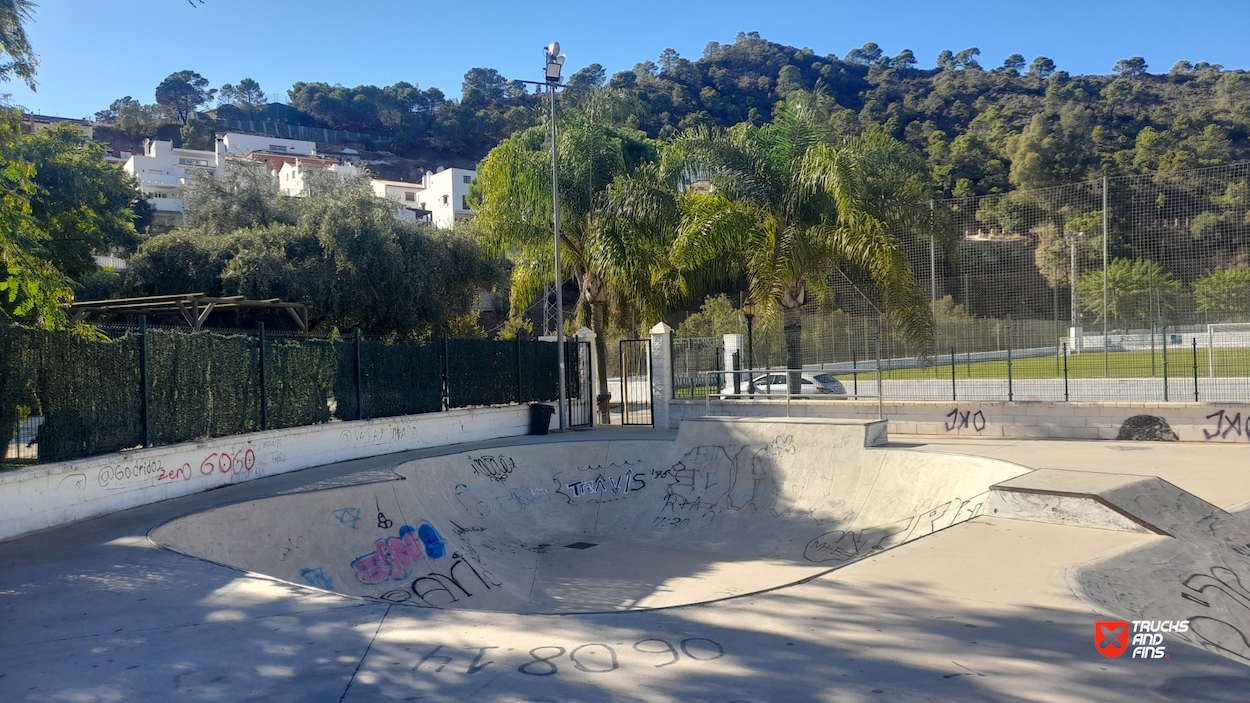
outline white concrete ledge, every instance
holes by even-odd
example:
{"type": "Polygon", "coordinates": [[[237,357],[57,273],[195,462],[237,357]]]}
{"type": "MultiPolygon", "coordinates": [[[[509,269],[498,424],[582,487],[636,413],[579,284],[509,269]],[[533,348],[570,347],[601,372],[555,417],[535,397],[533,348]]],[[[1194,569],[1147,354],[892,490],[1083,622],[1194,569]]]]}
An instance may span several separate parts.
{"type": "Polygon", "coordinates": [[[45,464],[0,474],[0,540],[10,539],[30,532],[230,484],[331,463],[424,448],[528,434],[529,410],[527,405],[468,409],[361,421],[339,422],[230,436],[202,441],[118,452],[69,461],[45,464]]]}
{"type": "MultiPolygon", "coordinates": [[[[885,400],[880,407],[892,434],[914,434],[1021,438],[1090,439],[1116,440],[1124,420],[1137,415],[1150,415],[1164,419],[1181,441],[1250,443],[1250,403],[1138,402],[964,401],[885,400]]],[[[710,402],[712,416],[767,417],[814,417],[856,419],[878,418],[879,408],[876,400],[792,400],[789,404],[783,399],[760,400],[740,399],[710,402]]],[[[670,427],[676,427],[681,421],[706,416],[709,403],[701,398],[669,400],[670,427]]]]}

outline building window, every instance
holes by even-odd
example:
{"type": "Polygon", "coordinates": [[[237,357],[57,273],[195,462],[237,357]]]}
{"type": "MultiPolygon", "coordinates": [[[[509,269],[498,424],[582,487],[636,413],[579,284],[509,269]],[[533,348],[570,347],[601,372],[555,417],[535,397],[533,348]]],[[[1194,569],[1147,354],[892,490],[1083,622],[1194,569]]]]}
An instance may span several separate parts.
{"type": "Polygon", "coordinates": [[[415,202],[415,192],[404,192],[404,198],[406,202],[415,202]]]}
{"type": "Polygon", "coordinates": [[[466,175],[464,176],[463,177],[463,183],[468,184],[470,184],[472,179],[471,176],[466,175]]]}
{"type": "Polygon", "coordinates": [[[471,210],[467,203],[467,196],[462,194],[461,209],[464,210],[471,210]]]}
{"type": "Polygon", "coordinates": [[[442,204],[446,207],[449,203],[449,196],[447,195],[443,195],[442,198],[442,204]]]}
{"type": "Polygon", "coordinates": [[[274,145],[269,145],[269,150],[275,152],[280,152],[285,153],[288,149],[288,147],[284,145],[274,145]]]}

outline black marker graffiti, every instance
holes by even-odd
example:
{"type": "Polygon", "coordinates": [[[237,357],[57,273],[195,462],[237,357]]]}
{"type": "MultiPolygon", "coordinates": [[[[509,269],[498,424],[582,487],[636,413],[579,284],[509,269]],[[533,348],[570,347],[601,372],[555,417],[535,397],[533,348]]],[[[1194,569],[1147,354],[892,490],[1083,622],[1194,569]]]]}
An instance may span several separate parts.
{"type": "Polygon", "coordinates": [[[375,496],[375,505],[378,509],[377,518],[377,524],[380,529],[390,529],[393,525],[393,521],[387,519],[381,509],[377,499],[375,496]]]}
{"type": "Polygon", "coordinates": [[[457,592],[466,599],[475,595],[468,587],[478,588],[467,576],[472,575],[482,587],[488,590],[502,586],[502,582],[496,580],[490,572],[484,569],[480,572],[458,552],[451,555],[455,561],[448,569],[447,574],[433,573],[420,577],[413,581],[410,587],[413,594],[424,604],[431,607],[444,607],[461,602],[461,597],[457,596],[457,592]],[[431,603],[431,597],[439,593],[445,594],[445,598],[441,596],[431,603]],[[470,573],[464,573],[466,567],[470,573]]]}
{"type": "Polygon", "coordinates": [[[981,410],[974,411],[965,411],[961,412],[957,407],[944,416],[953,420],[944,423],[944,427],[947,432],[970,427],[979,433],[985,429],[987,425],[986,419],[981,410]]]}
{"type": "MultiPolygon", "coordinates": [[[[528,651],[529,659],[516,667],[520,673],[530,676],[544,677],[558,674],[561,666],[555,661],[566,655],[575,669],[584,673],[607,674],[621,669],[629,661],[623,661],[613,647],[605,643],[585,643],[569,649],[564,646],[554,645],[539,646],[528,651]]],[[[663,656],[665,660],[658,663],[642,662],[659,669],[680,663],[684,659],[700,662],[712,661],[725,656],[724,646],[708,638],[696,637],[684,639],[676,644],[662,638],[647,638],[633,642],[632,649],[640,654],[663,656]]],[[[505,652],[489,652],[502,649],[498,646],[470,646],[458,647],[437,645],[421,657],[412,669],[414,673],[438,674],[450,666],[464,664],[464,675],[475,675],[497,662],[493,659],[485,660],[489,653],[499,657],[509,657],[505,652]],[[465,650],[475,653],[470,661],[465,650]]]]}
{"type": "MultiPolygon", "coordinates": [[[[1197,573],[1189,575],[1182,583],[1182,587],[1202,595],[1202,600],[1189,593],[1182,592],[1182,598],[1209,609],[1213,613],[1228,612],[1223,618],[1236,619],[1236,615],[1242,615],[1241,608],[1250,611],[1250,590],[1242,582],[1239,574],[1224,566],[1211,566],[1208,573],[1197,573]]],[[[1190,630],[1199,640],[1198,644],[1209,651],[1231,657],[1250,664],[1250,637],[1238,627],[1225,620],[1204,614],[1189,617],[1190,630]]]]}
{"type": "Polygon", "coordinates": [[[1244,428],[1242,417],[1240,412],[1230,418],[1224,409],[1220,409],[1214,413],[1205,417],[1209,419],[1215,418],[1217,421],[1215,431],[1203,430],[1204,438],[1210,440],[1215,438],[1226,439],[1230,433],[1234,433],[1238,437],[1242,437],[1244,428]]]}
{"type": "Polygon", "coordinates": [[[847,562],[932,533],[949,526],[975,517],[982,512],[988,491],[968,500],[954,499],[933,509],[896,522],[855,531],[835,530],[820,535],[809,542],[804,551],[804,557],[809,561],[820,563],[831,561],[847,562]]]}
{"type": "Polygon", "coordinates": [[[506,481],[508,476],[515,471],[515,461],[504,455],[497,456],[483,456],[478,458],[468,457],[472,465],[474,474],[485,476],[493,481],[502,483],[506,481]]]}

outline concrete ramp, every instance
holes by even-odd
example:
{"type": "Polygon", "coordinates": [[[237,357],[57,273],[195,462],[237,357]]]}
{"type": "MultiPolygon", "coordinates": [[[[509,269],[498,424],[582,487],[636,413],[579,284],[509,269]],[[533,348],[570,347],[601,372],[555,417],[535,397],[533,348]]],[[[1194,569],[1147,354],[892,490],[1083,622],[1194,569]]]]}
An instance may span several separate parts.
{"type": "Polygon", "coordinates": [[[181,518],[152,531],[154,542],[193,556],[327,590],[418,606],[526,612],[591,612],[657,608],[731,597],[791,584],[982,514],[992,485],[1027,472],[1025,468],[999,460],[885,448],[885,422],[852,420],[707,418],[683,423],[676,441],[556,441],[420,459],[400,465],[388,480],[299,492],[229,506],[181,518]]]}
{"type": "Polygon", "coordinates": [[[1122,553],[1088,562],[1067,573],[1072,590],[1094,609],[1126,620],[1189,621],[1189,630],[1167,636],[1250,665],[1250,521],[1212,505],[1166,481],[1154,477],[1054,470],[1038,470],[994,485],[987,507],[988,514],[1032,521],[1137,532],[1155,537],[1122,553]]]}

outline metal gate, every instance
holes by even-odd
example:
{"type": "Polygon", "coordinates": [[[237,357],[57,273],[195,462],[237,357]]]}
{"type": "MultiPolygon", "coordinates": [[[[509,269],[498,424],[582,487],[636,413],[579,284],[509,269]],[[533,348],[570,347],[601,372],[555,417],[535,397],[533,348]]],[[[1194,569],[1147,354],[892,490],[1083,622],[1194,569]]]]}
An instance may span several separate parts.
{"type": "Polygon", "coordinates": [[[590,342],[579,342],[566,342],[565,375],[566,381],[568,424],[570,428],[591,427],[593,420],[595,391],[591,374],[592,364],[591,355],[593,351],[590,342]]]}
{"type": "Polygon", "coordinates": [[[636,339],[620,341],[621,369],[620,385],[621,389],[622,424],[654,426],[652,408],[650,339],[636,339]]]}

